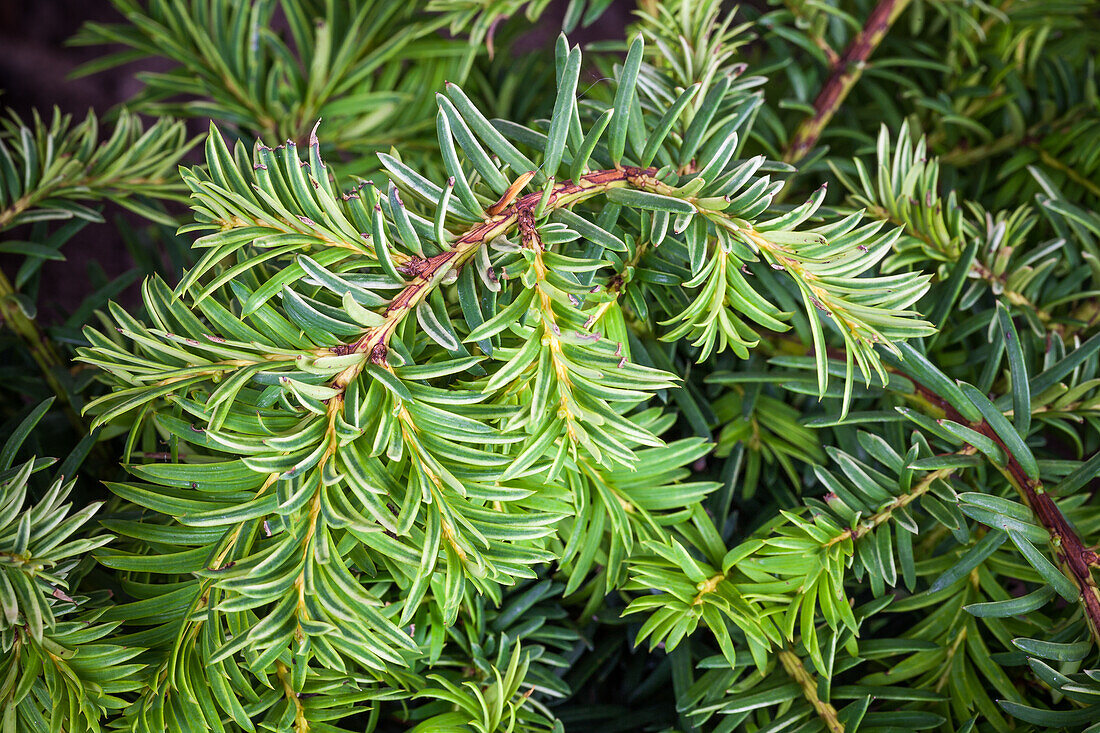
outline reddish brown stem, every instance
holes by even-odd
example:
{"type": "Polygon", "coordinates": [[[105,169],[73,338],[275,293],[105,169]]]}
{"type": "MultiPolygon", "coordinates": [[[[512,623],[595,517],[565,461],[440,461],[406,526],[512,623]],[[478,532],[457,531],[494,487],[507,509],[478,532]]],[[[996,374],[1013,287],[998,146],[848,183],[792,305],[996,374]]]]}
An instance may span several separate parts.
{"type": "Polygon", "coordinates": [[[989,424],[985,421],[971,423],[949,404],[924,387],[917,385],[917,393],[923,399],[941,409],[946,418],[967,426],[998,444],[1008,458],[1006,466],[1001,469],[1040,523],[1050,534],[1052,549],[1062,569],[1078,588],[1083,609],[1095,641],[1100,645],[1100,588],[1092,574],[1090,564],[1095,561],[1096,553],[1084,545],[1049,493],[1045,491],[1041,481],[1029,478],[1025,470],[989,424]]]}
{"type": "MultiPolygon", "coordinates": [[[[367,353],[374,364],[384,364],[389,338],[406,315],[428,296],[446,271],[459,269],[474,256],[480,247],[518,226],[522,214],[530,213],[543,201],[543,191],[536,191],[520,197],[494,215],[475,225],[457,238],[449,249],[426,259],[417,260],[405,267],[405,272],[414,276],[391,301],[384,314],[385,323],[369,330],[356,342],[337,347],[339,354],[367,353]]],[[[583,175],[575,181],[565,181],[555,185],[544,204],[547,210],[569,206],[579,201],[612,188],[630,186],[640,187],[657,173],[655,168],[624,167],[617,169],[599,170],[583,175]]],[[[330,385],[342,390],[359,372],[363,365],[356,364],[339,374],[330,385]]]]}
{"type": "Polygon", "coordinates": [[[896,19],[911,0],[881,0],[871,13],[864,27],[850,43],[833,68],[831,73],[814,102],[814,114],[799,125],[783,157],[788,163],[795,163],[802,159],[816,144],[823,131],[859,79],[868,59],[880,43],[896,19]]]}

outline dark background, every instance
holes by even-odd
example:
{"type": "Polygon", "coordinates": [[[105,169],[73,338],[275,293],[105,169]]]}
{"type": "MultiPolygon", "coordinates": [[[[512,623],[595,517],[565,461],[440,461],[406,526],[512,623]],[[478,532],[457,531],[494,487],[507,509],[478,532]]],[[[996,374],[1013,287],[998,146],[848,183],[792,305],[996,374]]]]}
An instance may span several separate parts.
{"type": "Polygon", "coordinates": [[[67,78],[79,65],[102,54],[103,48],[67,46],[66,42],[85,21],[117,22],[121,17],[106,0],[0,0],[0,86],[2,103],[23,115],[33,107],[49,111],[55,104],[64,112],[82,115],[90,107],[101,113],[138,91],[141,85],[132,78],[133,68],[114,70],[79,79],[67,78]]]}
{"type": "MultiPolygon", "coordinates": [[[[86,21],[117,22],[122,18],[107,0],[0,0],[0,103],[29,122],[34,109],[47,118],[55,107],[81,120],[90,108],[100,116],[141,89],[141,84],[132,76],[136,71],[157,69],[157,61],[141,62],[80,78],[69,78],[80,65],[102,55],[106,48],[70,46],[66,43],[86,21]]],[[[114,217],[123,216],[136,226],[143,226],[140,218],[110,206],[103,211],[107,223],[86,225],[64,248],[65,261],[47,263],[44,268],[41,289],[37,299],[41,319],[48,323],[57,322],[64,313],[71,312],[89,292],[88,264],[97,262],[109,278],[117,277],[133,267],[133,261],[111,223],[114,217]]],[[[14,273],[20,258],[1,258],[0,265],[6,273],[14,273]]],[[[138,290],[134,285],[122,297],[124,303],[133,304],[138,290]]],[[[5,238],[22,239],[24,234],[17,229],[5,234],[5,238]]]]}

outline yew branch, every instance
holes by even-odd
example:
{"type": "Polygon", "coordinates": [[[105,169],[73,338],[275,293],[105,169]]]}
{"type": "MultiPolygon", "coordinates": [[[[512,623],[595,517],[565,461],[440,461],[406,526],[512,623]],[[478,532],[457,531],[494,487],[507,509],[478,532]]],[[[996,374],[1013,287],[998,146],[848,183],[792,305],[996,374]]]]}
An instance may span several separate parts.
{"type": "Polygon", "coordinates": [[[790,142],[784,156],[786,162],[795,163],[802,159],[816,144],[821,134],[861,76],[868,59],[881,42],[892,25],[908,4],[910,0],[881,0],[869,16],[863,28],[851,42],[837,62],[814,102],[814,114],[800,124],[790,142]]]}
{"type": "Polygon", "coordinates": [[[1044,488],[1041,481],[1029,478],[1025,470],[990,425],[986,421],[970,422],[939,396],[918,384],[916,394],[942,411],[947,418],[967,426],[992,440],[1001,447],[1008,459],[1004,467],[998,467],[1042,526],[1049,532],[1051,548],[1062,570],[1075,584],[1080,592],[1080,601],[1094,640],[1100,645],[1100,587],[1092,574],[1091,563],[1095,561],[1096,553],[1085,546],[1052,497],[1044,488]]]}
{"type": "MultiPolygon", "coordinates": [[[[371,362],[384,365],[389,338],[407,315],[432,292],[446,274],[459,271],[486,243],[519,227],[521,217],[529,215],[543,199],[543,191],[536,191],[520,197],[498,214],[490,216],[458,237],[451,248],[427,259],[417,261],[408,271],[416,274],[391,301],[384,314],[384,323],[370,329],[355,343],[341,347],[343,353],[367,353],[371,362]]],[[[641,187],[656,174],[656,169],[650,168],[622,167],[624,168],[593,171],[576,179],[556,184],[546,200],[545,211],[563,208],[612,189],[630,186],[641,187]]],[[[338,375],[331,385],[339,390],[345,388],[364,366],[358,363],[338,375]]]]}
{"type": "Polygon", "coordinates": [[[786,672],[800,687],[806,700],[810,703],[830,733],[844,733],[846,727],[840,722],[837,709],[829,702],[821,699],[818,695],[818,687],[817,682],[805,668],[800,659],[794,652],[785,649],[778,652],[778,657],[786,672]]]}

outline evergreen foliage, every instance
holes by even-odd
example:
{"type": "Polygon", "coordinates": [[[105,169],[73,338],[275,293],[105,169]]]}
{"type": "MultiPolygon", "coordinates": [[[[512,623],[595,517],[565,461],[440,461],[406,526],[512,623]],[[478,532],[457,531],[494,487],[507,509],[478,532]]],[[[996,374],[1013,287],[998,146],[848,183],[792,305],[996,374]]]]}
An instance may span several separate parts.
{"type": "MultiPolygon", "coordinates": [[[[101,135],[96,120],[10,116],[0,129],[0,250],[20,265],[0,286],[10,372],[0,454],[0,731],[699,731],[1100,730],[1100,512],[1094,490],[1100,466],[1100,107],[1095,86],[1100,13],[1086,0],[795,2],[732,10],[715,0],[643,0],[626,33],[581,51],[563,32],[552,49],[514,57],[529,21],[548,22],[545,1],[114,0],[121,22],[86,26],[74,42],[122,47],[83,68],[88,74],[141,58],[167,60],[101,135]],[[130,279],[94,284],[81,307],[53,326],[34,309],[46,265],[104,217],[88,203],[119,204],[152,224],[118,225],[139,263],[130,279]],[[141,272],[139,308],[113,300],[141,272]],[[61,444],[70,455],[58,468],[40,454],[61,444]],[[209,121],[209,133],[189,140],[187,119],[209,121]]],[[[607,0],[571,1],[562,24],[569,34],[607,18],[607,0]]]]}

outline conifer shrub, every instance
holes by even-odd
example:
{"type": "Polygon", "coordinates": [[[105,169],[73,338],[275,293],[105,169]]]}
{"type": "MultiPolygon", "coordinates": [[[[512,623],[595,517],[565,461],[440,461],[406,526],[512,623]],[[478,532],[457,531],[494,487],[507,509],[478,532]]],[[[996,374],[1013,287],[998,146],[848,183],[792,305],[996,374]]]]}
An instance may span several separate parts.
{"type": "Polygon", "coordinates": [[[734,10],[715,0],[642,0],[624,30],[609,0],[573,1],[555,18],[545,1],[113,0],[120,22],[86,25],[73,42],[111,48],[80,73],[155,59],[127,106],[76,122],[56,111],[9,112],[0,129],[0,311],[3,317],[5,439],[0,457],[0,731],[513,731],[1100,731],[1100,498],[1100,107],[1096,86],[1100,12],[1087,0],[765,2],[734,10]],[[113,229],[136,263],[124,277],[51,278],[49,263],[80,247],[87,226],[113,229]],[[78,290],[82,304],[57,319],[38,308],[62,287],[78,290]],[[530,48],[529,26],[562,25],[552,48],[530,48]]]}

